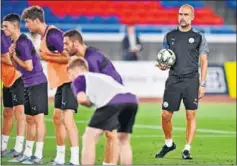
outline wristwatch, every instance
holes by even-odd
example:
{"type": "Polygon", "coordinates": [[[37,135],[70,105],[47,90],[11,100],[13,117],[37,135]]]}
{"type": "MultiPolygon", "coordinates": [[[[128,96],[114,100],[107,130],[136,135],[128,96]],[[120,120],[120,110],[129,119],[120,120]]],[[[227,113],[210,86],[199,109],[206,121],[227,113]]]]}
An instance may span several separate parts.
{"type": "Polygon", "coordinates": [[[202,81],[200,85],[203,87],[206,87],[206,81],[202,81]]]}

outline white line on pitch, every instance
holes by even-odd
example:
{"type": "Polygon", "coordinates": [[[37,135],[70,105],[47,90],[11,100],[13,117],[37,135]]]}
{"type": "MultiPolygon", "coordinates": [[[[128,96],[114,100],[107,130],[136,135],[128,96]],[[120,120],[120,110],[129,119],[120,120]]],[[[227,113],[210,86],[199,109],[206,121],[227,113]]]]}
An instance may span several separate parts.
{"type": "MultiPolygon", "coordinates": [[[[197,132],[204,133],[222,134],[231,134],[236,135],[236,132],[234,131],[217,130],[209,129],[197,129],[197,132]]],[[[156,125],[147,125],[135,124],[134,128],[135,126],[135,128],[144,129],[161,129],[161,126],[160,125],[154,126],[156,125]]],[[[185,131],[185,128],[178,127],[174,127],[173,130],[178,131],[185,131]]],[[[87,121],[83,120],[80,120],[76,121],[76,123],[80,124],[84,124],[89,122],[87,121]]],[[[45,121],[48,122],[52,122],[52,119],[47,119],[46,117],[45,121]]]]}
{"type": "MultiPolygon", "coordinates": [[[[207,129],[206,129],[197,129],[197,132],[208,133],[223,134],[234,134],[235,136],[236,132],[232,131],[217,130],[207,129]]],[[[141,125],[137,124],[139,125],[135,125],[135,128],[152,129],[161,129],[161,126],[147,125],[141,125]]],[[[172,128],[177,131],[185,131],[185,128],[176,127],[172,128]]]]}

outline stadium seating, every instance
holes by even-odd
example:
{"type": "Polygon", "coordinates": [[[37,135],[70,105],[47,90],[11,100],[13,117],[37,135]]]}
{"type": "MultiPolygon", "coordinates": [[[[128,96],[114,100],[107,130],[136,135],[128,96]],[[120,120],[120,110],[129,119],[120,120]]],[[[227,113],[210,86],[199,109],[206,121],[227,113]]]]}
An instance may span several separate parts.
{"type": "MultiPolygon", "coordinates": [[[[178,8],[182,5],[187,3],[195,7],[195,18],[193,22],[194,25],[205,25],[210,27],[207,31],[211,32],[210,28],[213,26],[214,27],[213,32],[218,33],[223,33],[227,31],[227,33],[231,33],[234,29],[228,27],[224,30],[218,30],[223,28],[223,18],[217,15],[213,12],[212,8],[205,7],[203,1],[133,1],[70,1],[70,3],[67,1],[37,1],[33,0],[23,1],[15,1],[11,0],[7,1],[2,1],[2,17],[8,13],[13,12],[20,14],[24,8],[33,5],[39,5],[44,8],[47,23],[53,23],[51,24],[59,23],[65,26],[65,24],[71,24],[90,25],[94,27],[92,28],[88,27],[83,29],[88,32],[96,32],[96,27],[99,25],[106,25],[107,28],[102,28],[98,30],[103,32],[107,30],[110,32],[114,32],[121,31],[120,27],[124,24],[151,25],[154,26],[142,26],[150,28],[141,28],[141,33],[158,33],[164,31],[162,27],[163,25],[170,26],[177,24],[177,16],[178,8]],[[113,27],[117,24],[117,28],[113,27]]],[[[233,5],[232,1],[228,0],[227,2],[233,5]]],[[[204,30],[201,27],[202,31],[206,31],[208,29],[204,30]]]]}
{"type": "MultiPolygon", "coordinates": [[[[63,2],[63,1],[55,3],[52,1],[39,1],[29,0],[29,5],[39,5],[50,8],[52,10],[53,14],[59,17],[63,17],[68,22],[75,22],[78,17],[83,17],[82,21],[88,22],[92,24],[110,24],[111,20],[106,18],[110,16],[114,16],[114,19],[112,19],[115,23],[128,24],[134,23],[135,24],[177,24],[177,12],[179,7],[184,4],[189,2],[183,1],[121,1],[75,1],[68,3],[63,2]],[[71,19],[67,16],[74,17],[76,19],[71,19]],[[149,10],[149,12],[146,11],[149,10]]],[[[196,8],[196,18],[193,24],[219,25],[223,24],[223,19],[220,17],[215,15],[211,8],[205,8],[203,2],[199,1],[190,1],[192,5],[196,8]]],[[[52,19],[53,22],[58,20],[52,19]]]]}

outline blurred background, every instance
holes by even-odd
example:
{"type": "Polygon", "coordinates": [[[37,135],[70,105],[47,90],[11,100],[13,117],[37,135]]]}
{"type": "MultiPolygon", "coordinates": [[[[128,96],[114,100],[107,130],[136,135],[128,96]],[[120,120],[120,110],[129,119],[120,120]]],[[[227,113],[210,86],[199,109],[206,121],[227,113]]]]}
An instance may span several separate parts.
{"type": "MultiPolygon", "coordinates": [[[[219,70],[210,68],[209,73],[209,78],[207,92],[214,93],[222,93],[226,94],[229,92],[226,80],[226,74],[223,69],[225,62],[236,62],[236,0],[210,1],[167,1],[155,0],[151,1],[147,0],[133,1],[116,1],[112,0],[106,1],[60,1],[52,0],[48,1],[26,0],[2,0],[2,6],[1,17],[12,12],[21,14],[24,8],[33,5],[38,5],[43,7],[47,24],[52,24],[60,28],[64,31],[71,29],[77,29],[81,31],[87,44],[91,46],[97,47],[103,51],[118,67],[126,82],[131,83],[129,86],[139,88],[132,85],[143,84],[148,82],[155,83],[163,88],[166,74],[152,68],[156,58],[157,51],[160,50],[164,35],[167,31],[177,27],[178,11],[179,7],[184,4],[191,4],[195,9],[195,18],[193,22],[193,27],[205,34],[209,45],[210,53],[208,58],[210,66],[218,66],[219,70]],[[135,36],[137,40],[131,43],[131,36],[135,36]],[[137,65],[137,70],[132,73],[129,67],[136,68],[137,65]],[[147,72],[143,72],[148,64],[152,66],[147,67],[147,72]],[[121,63],[121,61],[130,61],[130,63],[121,63]],[[141,64],[142,62],[143,70],[141,71],[141,64]],[[118,65],[116,63],[120,61],[118,65]]],[[[29,35],[33,40],[37,48],[40,42],[40,37],[36,35],[29,35]]],[[[28,33],[29,31],[25,27],[23,21],[21,27],[23,32],[28,33]]],[[[163,90],[158,88],[154,93],[159,93],[158,98],[163,94],[158,92],[163,90]]],[[[153,96],[151,95],[145,95],[141,94],[141,96],[153,96]]],[[[146,91],[143,85],[142,89],[146,91]]]]}

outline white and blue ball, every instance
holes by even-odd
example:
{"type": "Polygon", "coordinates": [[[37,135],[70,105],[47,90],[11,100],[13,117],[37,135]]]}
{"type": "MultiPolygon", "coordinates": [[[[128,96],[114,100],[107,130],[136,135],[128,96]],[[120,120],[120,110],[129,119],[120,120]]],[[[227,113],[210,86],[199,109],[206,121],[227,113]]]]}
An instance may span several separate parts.
{"type": "Polygon", "coordinates": [[[172,50],[168,49],[163,49],[158,52],[156,60],[157,60],[158,64],[163,65],[168,65],[168,67],[170,67],[175,64],[176,60],[176,58],[175,54],[172,50]]]}

